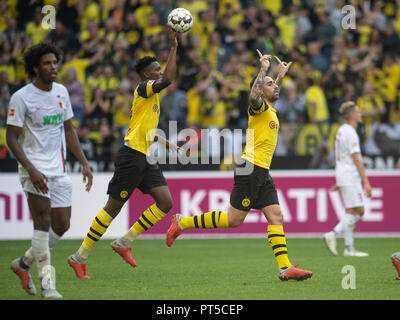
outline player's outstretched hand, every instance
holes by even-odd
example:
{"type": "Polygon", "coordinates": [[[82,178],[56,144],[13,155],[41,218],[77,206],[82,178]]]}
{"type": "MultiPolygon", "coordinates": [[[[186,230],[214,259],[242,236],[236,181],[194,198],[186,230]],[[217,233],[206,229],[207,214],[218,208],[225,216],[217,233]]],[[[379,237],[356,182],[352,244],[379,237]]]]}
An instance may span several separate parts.
{"type": "Polygon", "coordinates": [[[178,33],[172,29],[172,28],[169,24],[168,27],[169,38],[171,45],[176,47],[178,46],[177,35],[178,33]]]}
{"type": "Polygon", "coordinates": [[[259,60],[261,64],[261,68],[265,71],[267,71],[270,65],[270,61],[271,55],[262,55],[260,51],[258,49],[256,50],[258,54],[260,59],[259,60]]]}
{"type": "Polygon", "coordinates": [[[292,63],[293,62],[286,63],[288,62],[283,62],[276,56],[274,56],[277,61],[279,64],[278,70],[278,74],[283,78],[285,76],[289,69],[292,63]]]}
{"type": "Polygon", "coordinates": [[[86,187],[85,188],[87,192],[89,192],[92,186],[93,182],[93,176],[91,171],[88,165],[82,167],[83,182],[86,183],[86,187]]]}

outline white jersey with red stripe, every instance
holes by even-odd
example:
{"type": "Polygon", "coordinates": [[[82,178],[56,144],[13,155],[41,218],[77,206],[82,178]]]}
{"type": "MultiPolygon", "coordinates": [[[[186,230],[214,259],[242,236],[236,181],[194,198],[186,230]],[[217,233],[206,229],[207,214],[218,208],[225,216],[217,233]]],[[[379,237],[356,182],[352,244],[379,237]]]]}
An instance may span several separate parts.
{"type": "Polygon", "coordinates": [[[335,144],[336,167],[335,168],[336,178],[336,182],[338,186],[346,186],[359,184],[361,182],[361,178],[358,171],[353,159],[352,154],[358,152],[361,158],[360,145],[359,138],[355,129],[349,124],[345,123],[338,130],[336,135],[335,144]]]}
{"type": "MultiPolygon", "coordinates": [[[[47,176],[58,176],[66,174],[65,164],[66,154],[66,143],[64,127],[64,121],[71,119],[73,115],[72,107],[67,89],[59,83],[53,82],[51,91],[44,91],[38,88],[32,83],[26,85],[13,94],[10,100],[8,111],[7,125],[17,126],[22,128],[22,132],[19,138],[19,141],[27,157],[37,169],[47,176]]],[[[25,169],[19,163],[19,171],[21,176],[28,175],[25,169]]]]}

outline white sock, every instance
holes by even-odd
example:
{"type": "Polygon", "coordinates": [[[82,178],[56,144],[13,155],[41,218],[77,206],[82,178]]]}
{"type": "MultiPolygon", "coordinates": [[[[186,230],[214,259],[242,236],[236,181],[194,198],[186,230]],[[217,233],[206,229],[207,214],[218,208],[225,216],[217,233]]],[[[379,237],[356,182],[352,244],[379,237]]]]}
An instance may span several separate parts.
{"type": "Polygon", "coordinates": [[[335,236],[337,236],[343,232],[344,232],[344,228],[346,223],[345,224],[346,219],[345,217],[347,213],[345,213],[340,220],[337,225],[333,228],[333,232],[335,233],[335,236]]]}
{"type": "Polygon", "coordinates": [[[32,249],[32,247],[30,247],[25,253],[23,257],[23,260],[24,264],[28,266],[29,268],[34,263],[35,259],[33,256],[32,249]]]}
{"type": "Polygon", "coordinates": [[[61,237],[62,236],[60,236],[54,232],[52,228],[50,226],[49,233],[49,248],[52,249],[54,247],[61,237]]]}
{"type": "Polygon", "coordinates": [[[39,275],[41,274],[43,268],[46,266],[50,265],[50,260],[49,237],[49,232],[37,230],[33,230],[32,245],[32,255],[36,261],[37,263],[37,267],[39,275]]]}
{"type": "MultiPolygon", "coordinates": [[[[49,234],[49,249],[52,249],[61,237],[62,236],[57,235],[50,227],[49,234]]],[[[25,252],[24,256],[23,261],[29,267],[34,263],[35,259],[33,256],[32,251],[32,247],[31,247],[25,252]]]]}
{"type": "Polygon", "coordinates": [[[333,231],[335,234],[335,236],[338,236],[340,233],[344,231],[344,222],[343,224],[344,217],[342,217],[340,221],[338,223],[334,228],[333,231]]]}
{"type": "Polygon", "coordinates": [[[344,237],[345,247],[349,249],[350,250],[354,249],[354,237],[355,223],[362,217],[359,215],[350,214],[346,213],[344,217],[344,237]]]}

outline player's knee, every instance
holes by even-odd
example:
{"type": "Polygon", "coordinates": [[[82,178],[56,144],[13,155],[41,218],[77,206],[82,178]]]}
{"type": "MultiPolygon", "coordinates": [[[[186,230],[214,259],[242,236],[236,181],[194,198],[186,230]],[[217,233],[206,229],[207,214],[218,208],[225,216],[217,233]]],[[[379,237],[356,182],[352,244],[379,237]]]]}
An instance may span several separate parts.
{"type": "Polygon", "coordinates": [[[244,221],[244,218],[240,217],[230,217],[229,222],[229,227],[235,228],[240,226],[244,221]]]}
{"type": "Polygon", "coordinates": [[[267,219],[269,224],[274,225],[282,225],[283,223],[283,215],[281,211],[279,210],[270,215],[269,216],[267,219]]]}
{"type": "Polygon", "coordinates": [[[62,223],[60,223],[56,226],[52,226],[53,231],[59,236],[61,236],[66,232],[69,230],[70,226],[70,221],[66,221],[62,223]]]}
{"type": "Polygon", "coordinates": [[[172,209],[173,205],[173,201],[170,197],[169,199],[166,199],[161,202],[156,204],[159,209],[165,213],[167,213],[172,209]]]}

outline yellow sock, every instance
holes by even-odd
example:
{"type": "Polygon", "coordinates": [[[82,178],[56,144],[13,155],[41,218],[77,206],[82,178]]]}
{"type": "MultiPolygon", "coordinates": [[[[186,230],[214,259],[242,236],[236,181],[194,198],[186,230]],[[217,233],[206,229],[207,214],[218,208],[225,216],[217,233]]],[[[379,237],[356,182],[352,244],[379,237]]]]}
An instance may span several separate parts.
{"type": "Polygon", "coordinates": [[[286,240],[283,229],[283,225],[269,225],[267,229],[268,239],[270,245],[275,255],[278,265],[279,269],[286,268],[291,266],[288,256],[287,251],[286,240]]]}
{"type": "Polygon", "coordinates": [[[90,229],[82,243],[81,247],[79,248],[78,252],[80,256],[86,259],[90,251],[95,244],[102,236],[106,231],[108,227],[111,223],[113,219],[103,208],[92,222],[90,229]]]}
{"type": "Polygon", "coordinates": [[[223,212],[219,211],[213,211],[211,212],[207,212],[200,215],[193,216],[189,217],[182,217],[179,222],[180,228],[183,230],[195,228],[210,228],[208,229],[217,228],[229,228],[228,217],[228,213],[223,212]]]}
{"type": "Polygon", "coordinates": [[[146,209],[138,220],[134,223],[130,229],[123,237],[128,239],[132,241],[139,235],[150,228],[163,218],[166,214],[155,205],[157,204],[154,204],[147,209],[146,209]]]}

